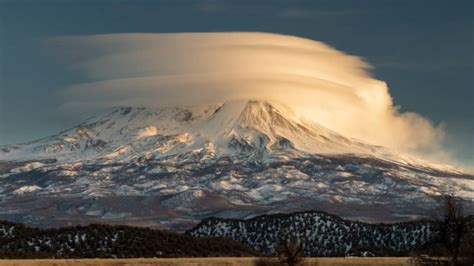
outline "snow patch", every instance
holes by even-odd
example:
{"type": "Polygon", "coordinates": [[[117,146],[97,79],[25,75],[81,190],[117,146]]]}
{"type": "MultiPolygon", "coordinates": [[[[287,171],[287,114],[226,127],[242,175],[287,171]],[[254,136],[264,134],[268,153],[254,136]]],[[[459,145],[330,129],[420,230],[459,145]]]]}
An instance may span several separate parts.
{"type": "Polygon", "coordinates": [[[34,192],[34,191],[42,189],[41,187],[34,185],[28,185],[19,188],[12,192],[15,194],[22,194],[34,192]]]}

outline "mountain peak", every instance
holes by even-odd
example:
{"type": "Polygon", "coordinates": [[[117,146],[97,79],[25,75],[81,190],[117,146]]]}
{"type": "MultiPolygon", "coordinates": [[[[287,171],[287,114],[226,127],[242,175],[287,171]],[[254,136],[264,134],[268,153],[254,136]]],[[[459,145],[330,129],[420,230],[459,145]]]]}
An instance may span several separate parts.
{"type": "Polygon", "coordinates": [[[235,142],[244,145],[245,151],[271,153],[275,150],[286,150],[286,152],[329,153],[350,153],[373,154],[374,148],[348,139],[320,125],[300,119],[287,107],[282,104],[259,100],[239,100],[216,104],[186,107],[172,107],[158,108],[125,106],[116,108],[104,114],[93,117],[77,126],[50,137],[29,143],[19,145],[8,152],[0,153],[0,158],[7,157],[12,159],[31,158],[53,158],[63,161],[100,158],[119,158],[123,160],[130,155],[132,159],[145,153],[159,158],[200,148],[207,143],[214,143],[215,154],[235,154],[241,152],[242,145],[237,151],[233,149],[235,142]],[[116,156],[119,149],[120,156],[116,156]]]}
{"type": "Polygon", "coordinates": [[[283,111],[283,106],[279,108],[269,102],[263,101],[256,101],[252,100],[247,102],[247,104],[244,109],[240,115],[240,122],[242,126],[265,126],[270,128],[275,126],[280,127],[287,127],[288,129],[295,130],[299,127],[300,121],[293,113],[288,107],[283,111]]]}
{"type": "Polygon", "coordinates": [[[310,206],[327,206],[332,210],[349,210],[355,206],[374,213],[374,219],[385,219],[387,212],[393,219],[418,213],[419,209],[431,204],[427,199],[441,193],[447,188],[453,188],[470,200],[474,199],[471,189],[474,179],[454,172],[443,172],[403,158],[376,147],[349,139],[320,125],[301,119],[282,104],[264,101],[247,100],[188,107],[147,108],[143,107],[120,107],[92,118],[77,126],[46,138],[23,144],[0,147],[0,193],[6,206],[12,206],[11,213],[22,220],[40,216],[36,222],[54,221],[59,222],[72,219],[83,221],[116,221],[136,223],[138,217],[166,227],[178,225],[207,213],[237,217],[271,212],[275,210],[293,210],[310,206]],[[177,215],[162,221],[163,213],[172,213],[177,215]],[[46,199],[40,202],[35,201],[39,196],[46,199]],[[380,211],[374,211],[374,206],[380,206],[380,211]],[[45,214],[44,209],[53,210],[45,214]]]}
{"type": "Polygon", "coordinates": [[[286,106],[280,103],[254,99],[250,100],[237,100],[216,104],[181,107],[144,107],[122,106],[91,118],[75,127],[68,129],[49,137],[27,143],[0,147],[0,160],[54,159],[61,162],[102,158],[109,160],[128,160],[146,155],[156,158],[162,158],[175,154],[204,149],[214,156],[232,156],[242,153],[258,153],[260,157],[284,153],[293,156],[297,154],[355,154],[380,158],[405,163],[421,164],[419,161],[394,153],[384,148],[365,144],[356,140],[349,139],[318,124],[297,116],[286,106]]]}

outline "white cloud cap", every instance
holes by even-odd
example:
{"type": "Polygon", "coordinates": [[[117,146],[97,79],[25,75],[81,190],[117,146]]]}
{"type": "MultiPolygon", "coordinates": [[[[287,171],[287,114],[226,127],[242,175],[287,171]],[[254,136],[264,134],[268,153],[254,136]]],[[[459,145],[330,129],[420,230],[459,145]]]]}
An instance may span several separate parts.
{"type": "Polygon", "coordinates": [[[234,32],[229,33],[122,34],[100,35],[59,38],[52,40],[69,62],[72,69],[84,75],[88,83],[77,84],[68,89],[64,95],[66,108],[99,108],[122,105],[166,106],[203,104],[238,99],[261,99],[281,102],[293,108],[296,112],[346,136],[356,138],[372,144],[382,145],[403,152],[446,156],[445,152],[440,151],[443,130],[416,113],[401,113],[393,103],[385,82],[374,79],[368,72],[370,65],[360,58],[343,53],[323,43],[302,38],[275,34],[234,32]]]}

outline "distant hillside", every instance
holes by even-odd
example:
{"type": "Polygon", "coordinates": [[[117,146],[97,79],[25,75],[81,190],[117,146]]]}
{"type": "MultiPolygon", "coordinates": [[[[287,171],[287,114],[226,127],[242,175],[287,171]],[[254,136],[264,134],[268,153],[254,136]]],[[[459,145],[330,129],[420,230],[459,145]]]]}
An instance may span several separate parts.
{"type": "Polygon", "coordinates": [[[372,224],[341,219],[340,217],[322,212],[297,212],[299,213],[285,214],[265,215],[246,220],[210,218],[203,221],[193,229],[188,231],[188,235],[199,237],[227,237],[238,241],[247,246],[252,247],[258,251],[268,255],[276,255],[276,248],[283,234],[289,235],[295,241],[305,241],[305,256],[342,256],[352,254],[371,254],[381,256],[393,255],[398,256],[407,255],[411,252],[422,248],[435,237],[435,223],[428,221],[423,221],[388,224],[372,224]]]}
{"type": "Polygon", "coordinates": [[[0,221],[0,258],[112,258],[159,257],[182,257],[237,256],[255,256],[257,253],[235,241],[222,238],[197,238],[192,236],[151,229],[126,226],[98,225],[80,226],[55,229],[40,229],[27,227],[22,224],[0,221]]]}

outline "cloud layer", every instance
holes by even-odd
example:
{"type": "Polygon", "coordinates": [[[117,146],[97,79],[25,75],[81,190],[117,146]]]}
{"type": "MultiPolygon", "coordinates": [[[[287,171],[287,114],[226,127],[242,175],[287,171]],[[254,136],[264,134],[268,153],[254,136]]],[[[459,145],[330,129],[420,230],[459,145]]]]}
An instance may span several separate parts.
{"type": "Polygon", "coordinates": [[[374,79],[367,71],[372,67],[360,57],[348,55],[320,42],[290,36],[262,33],[238,33],[124,34],[83,36],[54,39],[53,43],[72,71],[83,75],[84,83],[74,85],[64,93],[65,107],[80,110],[122,105],[166,106],[203,104],[239,99],[260,99],[281,102],[293,108],[296,112],[346,136],[359,139],[369,143],[385,146],[403,152],[422,154],[439,154],[443,130],[416,113],[400,112],[393,102],[385,82],[374,79]]]}

